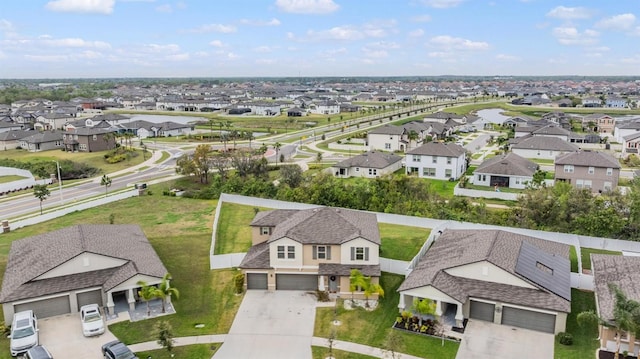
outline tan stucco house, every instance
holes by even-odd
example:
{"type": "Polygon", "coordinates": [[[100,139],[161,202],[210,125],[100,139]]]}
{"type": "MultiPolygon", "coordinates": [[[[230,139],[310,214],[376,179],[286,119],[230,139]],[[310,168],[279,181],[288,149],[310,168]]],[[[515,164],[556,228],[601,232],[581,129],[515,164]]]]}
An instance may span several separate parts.
{"type": "Polygon", "coordinates": [[[555,174],[555,182],[566,182],[579,189],[587,189],[594,193],[600,193],[614,190],[618,185],[621,167],[619,161],[611,155],[602,152],[592,151],[580,151],[560,155],[554,160],[555,174]]]}
{"type": "Polygon", "coordinates": [[[275,290],[317,290],[350,295],[350,274],[352,269],[358,269],[366,276],[372,277],[372,283],[378,283],[380,275],[379,254],[380,236],[375,214],[337,208],[320,207],[306,210],[275,210],[258,212],[251,224],[252,232],[252,246],[239,266],[245,274],[246,289],[275,290]]]}
{"type": "Polygon", "coordinates": [[[0,303],[2,303],[5,323],[11,323],[14,312],[32,309],[39,318],[77,312],[82,305],[95,303],[105,307],[112,315],[116,301],[121,301],[131,309],[135,306],[137,292],[139,288],[138,281],[143,281],[151,285],[159,284],[167,271],[140,227],[136,225],[76,225],[51,232],[26,238],[12,242],[7,264],[0,293],[0,303]]]}
{"type": "Polygon", "coordinates": [[[465,320],[479,320],[550,333],[564,332],[567,314],[570,310],[571,293],[570,288],[570,266],[568,245],[500,230],[447,230],[436,236],[435,241],[399,287],[400,298],[398,306],[401,311],[410,310],[414,299],[432,299],[436,304],[436,316],[445,326],[462,327],[465,320]]]}

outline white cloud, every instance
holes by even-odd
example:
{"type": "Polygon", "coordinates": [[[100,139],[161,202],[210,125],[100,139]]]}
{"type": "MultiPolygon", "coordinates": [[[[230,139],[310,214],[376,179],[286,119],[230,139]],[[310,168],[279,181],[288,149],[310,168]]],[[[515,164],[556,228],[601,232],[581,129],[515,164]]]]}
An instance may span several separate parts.
{"type": "Polygon", "coordinates": [[[289,13],[308,14],[328,14],[337,11],[340,7],[332,0],[276,0],[276,5],[280,11],[289,13]]]}
{"type": "Polygon", "coordinates": [[[218,48],[226,46],[222,41],[218,40],[214,40],[210,42],[209,41],[209,45],[213,46],[214,47],[218,47],[218,48]]]}
{"type": "Polygon", "coordinates": [[[613,16],[603,19],[596,23],[597,28],[612,30],[624,31],[632,29],[636,19],[635,15],[631,13],[622,14],[613,16]]]}
{"type": "Polygon", "coordinates": [[[67,61],[69,60],[69,56],[65,55],[25,55],[24,57],[28,60],[42,62],[62,62],[67,61]]]}
{"type": "Polygon", "coordinates": [[[7,58],[6,54],[4,52],[0,51],[0,59],[2,59],[7,58]]]}
{"type": "Polygon", "coordinates": [[[259,46],[253,49],[255,52],[264,53],[268,53],[273,51],[273,49],[271,47],[267,46],[259,46]]]}
{"type": "Polygon", "coordinates": [[[190,59],[190,57],[188,53],[181,53],[179,54],[174,54],[165,56],[165,59],[171,61],[186,61],[190,59]]]}
{"type": "Polygon", "coordinates": [[[585,8],[581,7],[572,7],[558,6],[546,13],[546,16],[559,19],[566,20],[583,19],[587,19],[591,17],[591,11],[585,8]]]}
{"type": "Polygon", "coordinates": [[[623,58],[620,61],[626,64],[631,64],[635,65],[636,64],[640,65],[640,54],[636,54],[635,56],[623,58]]]}
{"type": "Polygon", "coordinates": [[[565,45],[591,45],[596,44],[598,40],[599,33],[596,31],[588,29],[581,33],[574,27],[557,27],[553,29],[552,34],[560,44],[565,45]]]}
{"type": "Polygon", "coordinates": [[[489,44],[486,42],[477,41],[473,41],[466,39],[448,36],[449,35],[440,35],[442,36],[437,36],[430,39],[430,44],[439,47],[446,49],[465,50],[486,50],[489,48],[489,44]]]}
{"type": "Polygon", "coordinates": [[[49,1],[45,7],[51,11],[60,12],[94,13],[105,14],[112,14],[115,3],[115,0],[57,0],[53,1],[49,1]]]}
{"type": "Polygon", "coordinates": [[[423,4],[429,7],[438,8],[448,8],[455,7],[461,4],[464,0],[422,0],[423,4]]]}
{"type": "Polygon", "coordinates": [[[170,4],[164,4],[162,5],[158,6],[154,9],[158,12],[165,13],[171,13],[173,12],[173,8],[172,7],[170,4]]]}
{"type": "Polygon", "coordinates": [[[407,34],[411,37],[420,37],[424,35],[424,30],[420,29],[416,29],[416,30],[411,31],[407,34]]]}
{"type": "Polygon", "coordinates": [[[156,53],[176,53],[181,50],[180,49],[179,45],[173,44],[159,45],[161,44],[148,44],[143,46],[143,50],[144,49],[149,52],[156,53]]]}
{"type": "Polygon", "coordinates": [[[373,59],[379,59],[388,57],[388,51],[381,49],[375,49],[367,47],[363,47],[362,50],[363,54],[368,58],[373,59]]]}
{"type": "Polygon", "coordinates": [[[385,41],[380,41],[376,42],[368,43],[367,48],[380,49],[386,49],[384,50],[393,49],[399,49],[400,45],[398,43],[385,41]]]}
{"type": "Polygon", "coordinates": [[[86,59],[98,59],[104,57],[102,53],[90,50],[85,50],[78,55],[79,58],[86,59]]]}
{"type": "Polygon", "coordinates": [[[512,55],[504,54],[499,54],[495,56],[496,60],[508,62],[516,61],[520,61],[521,59],[520,57],[512,55]]]}
{"type": "Polygon", "coordinates": [[[330,29],[321,31],[315,31],[311,30],[307,32],[307,35],[312,38],[321,39],[344,40],[357,40],[361,39],[365,37],[364,33],[352,26],[348,25],[349,26],[340,26],[334,27],[330,29]]]}
{"type": "MultiPolygon", "coordinates": [[[[313,30],[309,30],[306,34],[309,39],[316,40],[336,40],[349,41],[360,40],[366,38],[381,38],[387,36],[390,31],[395,32],[394,26],[396,25],[396,20],[389,20],[387,21],[377,21],[361,25],[362,26],[348,25],[338,26],[325,30],[317,31],[313,30]]],[[[287,37],[291,40],[304,41],[304,39],[298,38],[292,33],[287,33],[287,37]]]]}
{"type": "Polygon", "coordinates": [[[420,23],[424,22],[428,22],[432,20],[432,17],[429,15],[427,14],[423,14],[425,15],[419,15],[411,17],[411,21],[416,22],[420,22],[420,23]]]}
{"type": "Polygon", "coordinates": [[[45,35],[41,37],[43,45],[55,47],[66,47],[79,48],[83,47],[87,48],[110,49],[111,45],[108,43],[100,41],[88,41],[78,38],[72,38],[52,39],[49,35],[45,35]]]}
{"type": "Polygon", "coordinates": [[[342,47],[341,48],[331,49],[325,50],[320,52],[319,55],[320,56],[324,58],[332,58],[339,55],[343,55],[347,53],[348,52],[346,48],[342,47]]]}
{"type": "Polygon", "coordinates": [[[234,53],[230,52],[226,54],[226,57],[229,59],[236,59],[240,57],[240,56],[234,53]]]}
{"type": "Polygon", "coordinates": [[[265,21],[261,20],[256,20],[242,19],[241,18],[240,23],[244,25],[259,26],[277,26],[281,25],[281,23],[278,19],[274,18],[270,19],[272,20],[265,21]]]}
{"type": "Polygon", "coordinates": [[[187,32],[198,33],[208,33],[212,32],[223,33],[233,33],[237,31],[236,27],[232,25],[214,24],[206,24],[199,27],[193,29],[187,30],[187,32]]]}
{"type": "Polygon", "coordinates": [[[429,57],[436,58],[447,58],[453,55],[451,52],[448,52],[436,51],[434,52],[429,52],[428,55],[429,57]]]}

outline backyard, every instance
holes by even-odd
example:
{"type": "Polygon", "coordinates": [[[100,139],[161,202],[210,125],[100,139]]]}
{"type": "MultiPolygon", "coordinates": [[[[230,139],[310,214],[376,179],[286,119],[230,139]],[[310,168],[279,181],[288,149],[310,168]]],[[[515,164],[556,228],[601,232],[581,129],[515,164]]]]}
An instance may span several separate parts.
{"type": "Polygon", "coordinates": [[[568,315],[566,323],[566,332],[573,334],[573,345],[569,346],[560,344],[556,337],[554,359],[572,359],[595,358],[595,351],[599,346],[597,325],[592,325],[584,327],[578,325],[576,318],[578,314],[584,311],[595,310],[595,297],[593,292],[588,292],[575,289],[571,289],[571,313],[568,315]]]}

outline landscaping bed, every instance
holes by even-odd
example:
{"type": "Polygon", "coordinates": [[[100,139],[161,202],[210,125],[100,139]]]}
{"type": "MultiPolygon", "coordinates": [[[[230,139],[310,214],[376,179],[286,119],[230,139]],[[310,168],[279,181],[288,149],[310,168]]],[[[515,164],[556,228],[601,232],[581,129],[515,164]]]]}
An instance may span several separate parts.
{"type": "MultiPolygon", "coordinates": [[[[598,359],[613,359],[615,358],[615,354],[616,353],[603,350],[598,351],[598,359]]],[[[618,358],[621,359],[637,359],[636,355],[635,357],[630,355],[624,356],[623,353],[620,353],[618,358]]]]}

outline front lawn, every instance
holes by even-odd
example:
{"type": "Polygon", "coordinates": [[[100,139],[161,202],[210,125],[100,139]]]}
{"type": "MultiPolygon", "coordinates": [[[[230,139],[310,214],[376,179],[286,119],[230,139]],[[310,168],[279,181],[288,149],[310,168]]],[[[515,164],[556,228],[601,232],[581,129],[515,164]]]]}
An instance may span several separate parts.
{"type": "Polygon", "coordinates": [[[581,254],[582,268],[590,270],[591,268],[591,259],[590,254],[605,254],[618,255],[622,255],[622,252],[618,251],[612,251],[600,249],[586,248],[582,247],[581,250],[581,254]]]}
{"type": "MultiPolygon", "coordinates": [[[[377,357],[356,353],[345,351],[335,349],[332,349],[332,354],[333,358],[338,359],[373,359],[377,357]]],[[[312,346],[312,359],[324,359],[329,358],[329,347],[322,347],[312,346]]]]}
{"type": "Polygon", "coordinates": [[[182,358],[211,358],[222,344],[220,343],[215,343],[211,344],[200,344],[176,347],[175,346],[170,354],[166,349],[161,349],[135,353],[138,357],[143,359],[148,358],[159,359],[182,358]]]}
{"type": "Polygon", "coordinates": [[[381,238],[380,257],[408,261],[412,260],[426,240],[430,234],[431,229],[383,223],[378,224],[381,238]]]}
{"type": "MultiPolygon", "coordinates": [[[[392,328],[398,314],[397,304],[399,300],[399,294],[396,290],[403,280],[404,276],[383,272],[380,281],[386,296],[380,300],[377,310],[367,311],[361,308],[347,310],[341,305],[344,299],[340,299],[337,311],[337,319],[342,323],[335,327],[337,340],[348,341],[381,348],[385,339],[393,329],[392,328]]],[[[455,359],[459,344],[448,340],[443,347],[440,339],[399,331],[405,353],[429,359],[455,359]]],[[[314,333],[318,337],[329,338],[333,329],[334,308],[317,308],[314,333]]]]}
{"type": "Polygon", "coordinates": [[[595,324],[585,327],[579,326],[576,319],[578,314],[584,311],[595,310],[595,297],[593,292],[582,291],[577,289],[571,289],[571,311],[568,315],[566,323],[566,332],[573,334],[573,345],[567,346],[560,344],[556,338],[555,342],[554,359],[574,359],[595,358],[595,351],[599,346],[597,325],[595,324]]]}

